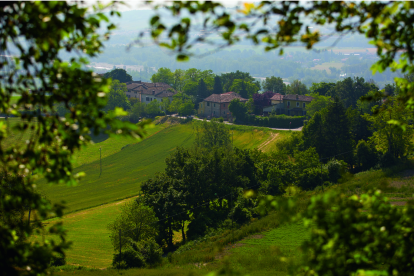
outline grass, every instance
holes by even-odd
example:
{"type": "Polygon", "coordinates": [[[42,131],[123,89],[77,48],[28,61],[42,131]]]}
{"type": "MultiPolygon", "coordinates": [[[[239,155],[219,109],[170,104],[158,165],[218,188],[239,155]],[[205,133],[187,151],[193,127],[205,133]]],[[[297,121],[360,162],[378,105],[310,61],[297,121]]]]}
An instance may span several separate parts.
{"type": "Polygon", "coordinates": [[[326,71],[329,75],[331,72],[329,68],[329,67],[333,67],[339,69],[341,69],[344,64],[345,63],[333,62],[324,62],[326,63],[319,64],[309,69],[318,70],[326,70],[326,71]]]}
{"type": "Polygon", "coordinates": [[[116,153],[121,151],[123,147],[132,145],[137,143],[157,133],[167,127],[169,125],[163,124],[158,125],[153,125],[145,128],[146,134],[143,139],[137,140],[131,137],[118,136],[108,137],[100,138],[102,137],[97,137],[93,140],[97,141],[102,140],[101,142],[90,144],[75,152],[73,158],[75,167],[81,166],[99,160],[100,156],[99,150],[101,147],[102,154],[102,158],[105,158],[116,153]]]}
{"type": "Polygon", "coordinates": [[[156,134],[138,143],[126,147],[122,150],[112,155],[102,158],[102,174],[100,177],[100,164],[99,160],[81,166],[75,169],[75,173],[82,171],[86,173],[85,177],[79,181],[78,186],[70,187],[64,184],[54,185],[47,185],[42,179],[38,181],[39,189],[53,202],[67,201],[68,212],[89,208],[103,204],[124,199],[139,194],[141,182],[146,180],[157,172],[162,171],[165,166],[164,159],[178,146],[187,147],[193,143],[194,137],[191,126],[187,125],[178,125],[163,129],[156,134]]]}
{"type": "MultiPolygon", "coordinates": [[[[39,189],[53,202],[59,202],[63,200],[67,202],[68,212],[80,210],[124,199],[139,194],[141,183],[151,177],[157,172],[163,171],[165,167],[165,159],[177,146],[188,147],[193,144],[194,138],[192,123],[173,125],[167,128],[163,125],[159,125],[150,130],[153,135],[136,144],[130,144],[122,149],[121,145],[127,145],[128,140],[122,138],[117,143],[114,137],[81,150],[75,158],[78,163],[92,161],[75,169],[75,173],[82,171],[86,173],[86,177],[79,181],[78,185],[74,187],[69,187],[64,184],[54,185],[48,185],[42,180],[38,181],[39,189]],[[103,147],[103,153],[111,151],[115,154],[103,156],[102,161],[102,173],[100,177],[99,147],[103,147]]],[[[247,149],[255,148],[263,145],[262,150],[268,150],[275,149],[275,145],[279,138],[289,135],[287,131],[255,130],[253,126],[248,128],[235,126],[231,128],[233,132],[233,142],[236,147],[247,149]]]]}

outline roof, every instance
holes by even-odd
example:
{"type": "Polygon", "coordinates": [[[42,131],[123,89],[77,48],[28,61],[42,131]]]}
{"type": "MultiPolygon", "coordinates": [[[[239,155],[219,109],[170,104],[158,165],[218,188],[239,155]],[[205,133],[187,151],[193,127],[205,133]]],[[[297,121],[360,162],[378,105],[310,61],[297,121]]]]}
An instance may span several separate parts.
{"type": "Polygon", "coordinates": [[[150,83],[139,81],[131,81],[133,82],[128,82],[126,83],[127,87],[129,93],[133,92],[137,92],[142,94],[153,95],[157,97],[168,97],[172,96],[177,93],[170,85],[163,83],[150,83]],[[170,91],[173,90],[174,92],[170,91]]]}
{"type": "Polygon", "coordinates": [[[296,100],[300,101],[311,102],[313,99],[313,97],[309,96],[299,95],[287,94],[289,95],[284,95],[283,98],[285,100],[296,100]]]}
{"type": "Polygon", "coordinates": [[[281,101],[283,100],[283,95],[279,94],[281,93],[277,93],[271,98],[270,99],[270,100],[281,101]]]}
{"type": "Polygon", "coordinates": [[[226,92],[228,93],[218,94],[213,94],[203,100],[205,101],[219,103],[224,103],[231,102],[233,99],[238,98],[238,99],[243,102],[248,100],[246,99],[241,97],[238,93],[232,92],[226,92]]]}

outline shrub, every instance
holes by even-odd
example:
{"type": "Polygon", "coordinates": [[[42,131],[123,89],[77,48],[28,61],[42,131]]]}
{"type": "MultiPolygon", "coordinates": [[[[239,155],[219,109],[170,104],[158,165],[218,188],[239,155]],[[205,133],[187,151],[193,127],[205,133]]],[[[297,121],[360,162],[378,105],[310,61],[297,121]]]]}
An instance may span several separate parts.
{"type": "Polygon", "coordinates": [[[145,262],[143,256],[133,249],[132,248],[128,248],[123,251],[119,253],[114,254],[112,265],[116,268],[120,269],[137,268],[143,267],[145,266],[145,262]]]}
{"type": "Polygon", "coordinates": [[[321,185],[327,177],[326,176],[326,171],[322,171],[318,168],[312,167],[314,168],[308,168],[302,171],[304,172],[300,175],[298,186],[304,190],[312,190],[321,185]]]}
{"type": "Polygon", "coordinates": [[[329,161],[326,166],[328,170],[328,173],[329,181],[333,183],[337,183],[339,179],[340,179],[343,172],[344,164],[343,164],[339,161],[335,159],[333,159],[329,161]]]}
{"type": "Polygon", "coordinates": [[[139,268],[147,266],[152,266],[161,262],[162,258],[162,250],[158,244],[152,239],[144,241],[138,242],[131,241],[130,239],[129,244],[125,250],[120,254],[114,254],[113,262],[113,266],[117,268],[123,269],[132,268],[139,268]]]}
{"type": "Polygon", "coordinates": [[[383,155],[381,156],[380,160],[379,164],[380,163],[381,168],[388,168],[396,164],[396,159],[392,153],[388,151],[383,155]]]}
{"type": "Polygon", "coordinates": [[[374,146],[370,145],[363,140],[360,140],[356,148],[356,157],[357,165],[363,170],[368,170],[373,167],[378,163],[378,154],[374,146]]]}
{"type": "Polygon", "coordinates": [[[64,254],[55,254],[57,255],[52,255],[51,261],[50,262],[50,266],[62,266],[66,264],[66,259],[64,254]]]}
{"type": "Polygon", "coordinates": [[[223,117],[219,117],[221,118],[218,118],[218,121],[222,123],[224,122],[224,118],[223,117]]]}

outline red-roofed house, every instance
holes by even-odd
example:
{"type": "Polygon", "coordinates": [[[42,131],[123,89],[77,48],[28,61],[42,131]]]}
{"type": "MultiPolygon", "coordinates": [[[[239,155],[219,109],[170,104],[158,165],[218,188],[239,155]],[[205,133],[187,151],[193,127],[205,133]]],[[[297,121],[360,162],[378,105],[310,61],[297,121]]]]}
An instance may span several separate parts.
{"type": "Polygon", "coordinates": [[[170,85],[163,83],[150,83],[138,81],[134,81],[126,83],[128,91],[127,90],[126,94],[128,98],[135,98],[142,102],[147,104],[152,101],[156,100],[161,102],[164,98],[168,98],[171,102],[173,95],[177,93],[170,85]]]}
{"type": "Polygon", "coordinates": [[[229,92],[221,94],[213,94],[208,97],[199,103],[198,115],[201,117],[219,117],[228,118],[232,116],[228,108],[230,103],[233,99],[238,98],[241,102],[245,102],[248,100],[243,98],[238,94],[234,92],[229,92]]]}

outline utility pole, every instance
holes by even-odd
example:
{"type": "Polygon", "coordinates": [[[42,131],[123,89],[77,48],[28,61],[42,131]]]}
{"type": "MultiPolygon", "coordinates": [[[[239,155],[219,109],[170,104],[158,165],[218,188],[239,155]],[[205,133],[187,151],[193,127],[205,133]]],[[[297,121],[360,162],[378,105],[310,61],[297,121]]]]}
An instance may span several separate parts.
{"type": "Polygon", "coordinates": [[[101,146],[99,150],[100,152],[100,173],[99,177],[101,177],[102,172],[102,168],[101,157],[101,146]]]}

